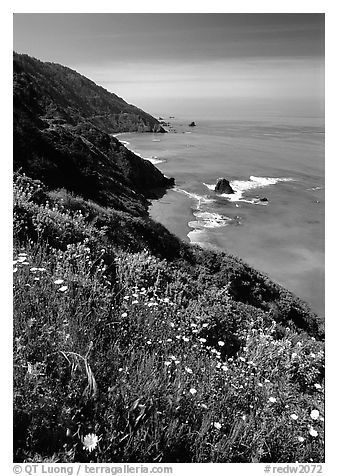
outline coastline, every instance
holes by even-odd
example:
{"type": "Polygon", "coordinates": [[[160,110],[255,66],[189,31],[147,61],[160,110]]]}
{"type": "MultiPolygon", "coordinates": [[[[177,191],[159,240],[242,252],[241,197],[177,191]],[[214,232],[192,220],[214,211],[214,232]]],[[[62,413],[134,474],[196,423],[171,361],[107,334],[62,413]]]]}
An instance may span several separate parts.
{"type": "MultiPolygon", "coordinates": [[[[288,163],[282,168],[260,159],[261,153],[254,155],[255,163],[247,153],[247,144],[240,143],[246,135],[246,130],[239,130],[239,137],[226,153],[231,158],[231,162],[223,162],[223,154],[219,154],[213,169],[208,166],[203,149],[209,130],[198,133],[169,135],[160,145],[153,146],[152,135],[140,140],[129,133],[119,134],[118,138],[130,142],[127,147],[133,146],[145,156],[157,155],[165,161],[158,166],[163,174],[176,177],[176,187],[170,190],[160,199],[151,201],[149,216],[163,225],[170,231],[184,241],[204,248],[225,251],[240,258],[304,300],[320,315],[326,314],[323,293],[322,238],[317,215],[322,209],[324,202],[324,185],[311,170],[313,177],[302,173],[299,168],[292,168],[290,158],[296,155],[303,159],[304,154],[296,150],[287,155],[288,163]],[[215,184],[223,169],[225,177],[229,179],[235,193],[231,195],[214,193],[215,184]],[[194,168],[197,163],[200,168],[198,173],[194,168]],[[292,226],[288,226],[290,220],[294,220],[292,226]],[[200,153],[198,145],[203,145],[200,153]],[[238,161],[243,155],[244,161],[238,161]],[[303,240],[298,239],[304,234],[303,240]]],[[[270,145],[263,137],[255,146],[261,146],[264,154],[274,157],[284,154],[280,138],[270,145]]],[[[218,151],[223,143],[229,147],[228,138],[218,141],[218,151]]],[[[213,141],[221,135],[215,135],[213,130],[213,141]]]]}

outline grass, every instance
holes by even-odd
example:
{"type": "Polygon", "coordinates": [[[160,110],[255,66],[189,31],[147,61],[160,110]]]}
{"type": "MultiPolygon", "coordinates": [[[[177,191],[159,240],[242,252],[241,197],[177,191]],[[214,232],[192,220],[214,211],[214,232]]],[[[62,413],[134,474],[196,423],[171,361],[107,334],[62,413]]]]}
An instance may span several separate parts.
{"type": "Polygon", "coordinates": [[[22,462],[322,462],[324,458],[324,347],[318,322],[302,303],[287,292],[233,257],[184,247],[177,249],[177,243],[171,237],[167,243],[174,243],[173,251],[166,258],[145,232],[141,240],[146,249],[123,247],[122,229],[113,230],[107,224],[114,215],[113,211],[82,202],[82,210],[76,207],[76,196],[71,200],[72,206],[57,204],[39,184],[17,175],[14,191],[14,461],[22,462]],[[89,434],[97,435],[90,452],[85,437],[89,434]]]}

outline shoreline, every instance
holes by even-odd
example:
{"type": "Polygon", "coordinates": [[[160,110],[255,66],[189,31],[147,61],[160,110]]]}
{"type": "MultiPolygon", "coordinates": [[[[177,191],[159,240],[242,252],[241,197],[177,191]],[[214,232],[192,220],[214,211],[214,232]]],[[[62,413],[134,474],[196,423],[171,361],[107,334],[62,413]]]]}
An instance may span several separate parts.
{"type": "MultiPolygon", "coordinates": [[[[135,155],[139,157],[144,160],[148,161],[154,165],[155,165],[166,162],[162,159],[158,159],[157,156],[148,157],[144,157],[139,153],[132,149],[128,147],[131,144],[127,141],[119,140],[119,142],[131,152],[135,155]]],[[[122,132],[111,136],[116,137],[125,134],[130,134],[130,132],[122,132]]]]}

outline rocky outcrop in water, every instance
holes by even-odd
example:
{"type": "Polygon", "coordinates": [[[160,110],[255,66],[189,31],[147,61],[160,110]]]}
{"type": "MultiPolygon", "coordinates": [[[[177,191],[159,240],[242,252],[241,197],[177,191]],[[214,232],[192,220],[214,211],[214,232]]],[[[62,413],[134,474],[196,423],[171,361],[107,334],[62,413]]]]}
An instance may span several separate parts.
{"type": "Polygon", "coordinates": [[[224,178],[219,178],[217,181],[215,188],[215,192],[220,193],[228,194],[232,194],[235,193],[230,184],[228,180],[224,178]]]}

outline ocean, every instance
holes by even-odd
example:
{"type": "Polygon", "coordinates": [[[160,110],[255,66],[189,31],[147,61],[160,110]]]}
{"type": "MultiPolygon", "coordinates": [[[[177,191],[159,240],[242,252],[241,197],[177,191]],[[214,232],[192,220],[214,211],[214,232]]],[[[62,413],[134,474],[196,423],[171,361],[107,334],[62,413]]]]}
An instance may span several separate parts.
{"type": "Polygon", "coordinates": [[[165,225],[169,230],[184,240],[224,250],[236,256],[264,273],[309,303],[310,307],[320,315],[324,316],[324,209],[325,205],[324,158],[324,130],[323,121],[312,118],[289,118],[277,117],[264,120],[208,120],[195,117],[196,127],[189,127],[189,121],[183,118],[163,118],[170,123],[170,132],[166,134],[148,134],[126,133],[117,136],[128,148],[154,163],[164,174],[175,178],[176,186],[168,191],[161,199],[152,201],[150,216],[165,225]],[[228,179],[235,193],[230,195],[214,193],[215,182],[221,177],[228,179]]]}

